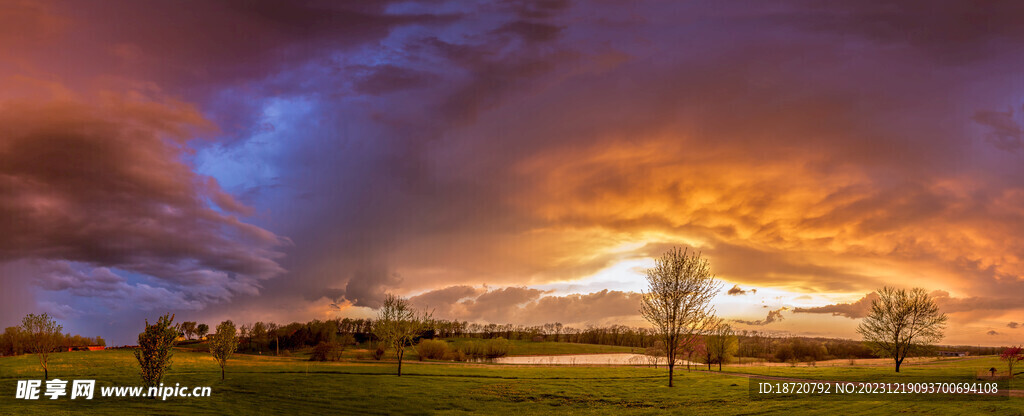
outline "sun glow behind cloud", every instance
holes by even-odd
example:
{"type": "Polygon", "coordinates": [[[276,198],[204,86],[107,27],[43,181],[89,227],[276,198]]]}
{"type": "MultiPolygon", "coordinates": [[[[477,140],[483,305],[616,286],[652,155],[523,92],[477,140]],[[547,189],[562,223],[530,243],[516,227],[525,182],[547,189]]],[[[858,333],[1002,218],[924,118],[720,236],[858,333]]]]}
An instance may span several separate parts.
{"type": "Polygon", "coordinates": [[[88,312],[78,323],[99,332],[134,325],[146,312],[126,294],[166,290],[188,319],[301,320],[329,315],[331,301],[346,306],[344,313],[370,315],[386,291],[420,297],[424,303],[450,305],[449,316],[501,321],[636,322],[636,292],[643,289],[643,269],[670,246],[687,246],[705,254],[727,290],[736,285],[749,293],[717,298],[722,315],[767,329],[850,337],[856,320],[840,315],[882,284],[922,286],[940,293],[952,316],[949,340],[1012,342],[1021,332],[984,336],[998,322],[1024,320],[1018,299],[1024,294],[1024,183],[1020,66],[1024,50],[1014,38],[1024,33],[1020,11],[1011,7],[965,22],[957,5],[938,5],[925,16],[869,2],[820,5],[750,5],[739,14],[711,2],[591,3],[553,2],[447,3],[436,8],[407,3],[337,2],[321,5],[251,2],[241,9],[214,2],[189,7],[114,1],[97,5],[78,2],[7,2],[0,19],[0,103],[6,114],[0,144],[0,213],[15,220],[0,224],[10,241],[0,245],[7,322],[27,306],[88,312]],[[114,312],[86,294],[100,283],[115,286],[137,314],[114,312]],[[107,149],[88,159],[52,154],[69,140],[80,150],[107,149]],[[121,285],[103,271],[134,274],[121,285]],[[73,262],[75,273],[55,273],[63,262],[73,262]],[[38,274],[51,280],[33,283],[24,277],[38,274]]]}

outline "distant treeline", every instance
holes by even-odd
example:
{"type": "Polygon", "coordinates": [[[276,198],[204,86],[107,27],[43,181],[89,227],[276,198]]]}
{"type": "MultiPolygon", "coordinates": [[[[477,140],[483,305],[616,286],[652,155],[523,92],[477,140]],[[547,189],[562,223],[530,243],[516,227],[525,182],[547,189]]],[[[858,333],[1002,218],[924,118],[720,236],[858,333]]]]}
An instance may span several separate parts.
{"type": "MultiPolygon", "coordinates": [[[[657,342],[653,329],[615,325],[600,327],[575,328],[558,323],[530,326],[507,324],[483,324],[451,320],[435,320],[420,334],[419,339],[450,338],[456,337],[489,339],[500,338],[511,340],[563,342],[649,348],[657,342]]],[[[373,319],[345,319],[315,320],[305,323],[292,323],[287,325],[259,322],[239,326],[240,352],[258,353],[300,349],[339,342],[372,343],[376,340],[372,336],[373,319]]],[[[805,362],[835,359],[860,359],[877,357],[865,343],[857,340],[799,337],[765,331],[743,331],[735,332],[738,345],[737,357],[751,357],[776,362],[805,362]]],[[[963,351],[973,355],[997,354],[1002,348],[969,346],[936,347],[926,354],[931,355],[940,350],[963,351]]]]}
{"type": "MultiPolygon", "coordinates": [[[[22,327],[15,327],[7,327],[2,335],[0,335],[0,355],[5,356],[22,354],[31,352],[28,337],[22,327]]],[[[85,337],[78,335],[65,334],[60,336],[56,351],[67,351],[69,348],[82,347],[93,345],[106,346],[105,340],[98,336],[94,338],[85,337]]]]}

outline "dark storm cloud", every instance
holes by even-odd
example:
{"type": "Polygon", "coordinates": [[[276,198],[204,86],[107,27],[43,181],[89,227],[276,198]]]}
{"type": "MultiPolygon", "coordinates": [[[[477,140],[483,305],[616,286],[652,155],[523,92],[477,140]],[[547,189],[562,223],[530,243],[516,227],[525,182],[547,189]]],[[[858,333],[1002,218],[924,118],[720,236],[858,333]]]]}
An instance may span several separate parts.
{"type": "Polygon", "coordinates": [[[782,321],[784,318],[781,312],[790,309],[787,307],[783,307],[775,310],[770,310],[765,318],[760,320],[751,320],[733,319],[733,321],[739,323],[754,326],[762,326],[770,324],[775,322],[782,321]]]}
{"type": "Polygon", "coordinates": [[[392,65],[383,65],[378,67],[360,68],[366,73],[357,80],[355,88],[356,92],[365,94],[378,95],[415,88],[424,87],[437,77],[430,74],[392,65]]]}
{"type": "Polygon", "coordinates": [[[187,285],[174,286],[170,289],[143,283],[132,283],[104,267],[84,271],[82,267],[76,268],[64,260],[39,263],[33,277],[36,286],[46,291],[65,292],[74,296],[102,300],[102,304],[111,309],[137,308],[144,311],[189,310],[200,309],[205,306],[205,301],[218,300],[228,300],[230,296],[204,296],[204,288],[187,285]],[[125,301],[130,301],[130,307],[125,301]]]}
{"type": "Polygon", "coordinates": [[[637,293],[605,290],[586,294],[575,294],[562,296],[548,295],[536,289],[509,287],[488,290],[465,286],[453,286],[442,289],[434,290],[409,298],[415,306],[432,310],[436,318],[498,323],[517,323],[529,325],[558,322],[567,323],[588,323],[607,322],[614,318],[638,318],[641,296],[637,293]]]}
{"type": "Polygon", "coordinates": [[[1024,130],[1014,116],[1014,110],[1010,109],[1004,112],[994,111],[980,111],[975,114],[974,120],[985,126],[989,129],[985,138],[997,148],[1008,151],[1015,152],[1024,146],[1024,130]]]}
{"type": "MultiPolygon", "coordinates": [[[[930,293],[931,298],[937,303],[941,313],[964,313],[980,311],[990,311],[1012,310],[1019,306],[1019,299],[1013,298],[981,297],[969,297],[959,298],[951,297],[948,292],[938,290],[930,293]]],[[[818,307],[794,308],[794,313],[814,313],[818,314],[829,313],[835,316],[842,316],[854,319],[865,317],[870,311],[872,301],[879,299],[877,293],[871,292],[855,302],[835,304],[818,307]]]]}
{"type": "Polygon", "coordinates": [[[836,316],[841,316],[853,319],[864,318],[870,311],[872,301],[878,299],[877,293],[872,292],[853,303],[845,303],[835,304],[818,307],[797,307],[793,309],[793,313],[809,313],[822,314],[827,313],[836,316]]]}
{"type": "Polygon", "coordinates": [[[800,12],[783,19],[819,31],[844,35],[853,34],[886,46],[902,46],[920,51],[940,62],[952,65],[959,65],[980,59],[989,58],[1007,52],[1007,48],[1020,47],[1016,42],[1024,33],[1024,5],[1010,1],[986,2],[983,6],[954,0],[932,1],[922,0],[890,1],[871,0],[852,3],[843,1],[815,2],[799,1],[794,4],[805,8],[800,12]]]}
{"type": "MultiPolygon", "coordinates": [[[[117,102],[93,106],[79,103],[47,104],[20,102],[6,104],[0,114],[0,213],[0,233],[8,237],[0,241],[0,260],[9,261],[27,258],[77,261],[100,267],[114,267],[159,278],[172,283],[205,287],[208,293],[195,295],[193,301],[227,300],[235,293],[256,293],[260,282],[285,272],[275,261],[287,240],[239,219],[236,214],[247,210],[217,186],[216,181],[197,175],[180,160],[185,140],[198,128],[210,128],[193,108],[177,104],[117,102]]],[[[47,290],[70,289],[82,296],[102,290],[102,285],[113,284],[124,289],[109,272],[99,268],[91,274],[52,274],[38,282],[47,290]],[[68,286],[80,276],[82,286],[68,286]]],[[[181,307],[195,307],[190,302],[183,302],[181,307]]]]}
{"type": "Polygon", "coordinates": [[[145,74],[161,84],[192,88],[218,83],[260,80],[292,65],[300,65],[311,59],[325,58],[331,52],[378,40],[386,36],[396,27],[411,24],[428,24],[442,22],[448,18],[438,16],[389,14],[385,11],[393,3],[386,1],[313,1],[297,3],[283,3],[275,1],[192,1],[142,4],[138,2],[114,0],[85,5],[77,2],[63,3],[59,14],[74,20],[80,36],[108,48],[104,51],[77,51],[71,48],[60,48],[51,52],[59,56],[76,57],[83,52],[101,52],[89,64],[128,72],[145,74]],[[90,21],[98,22],[117,20],[117,25],[89,25],[90,21]]]}
{"type": "Polygon", "coordinates": [[[756,295],[757,289],[753,289],[745,290],[741,288],[737,285],[735,285],[727,291],[727,295],[735,296],[740,295],[746,295],[748,292],[756,295]]]}

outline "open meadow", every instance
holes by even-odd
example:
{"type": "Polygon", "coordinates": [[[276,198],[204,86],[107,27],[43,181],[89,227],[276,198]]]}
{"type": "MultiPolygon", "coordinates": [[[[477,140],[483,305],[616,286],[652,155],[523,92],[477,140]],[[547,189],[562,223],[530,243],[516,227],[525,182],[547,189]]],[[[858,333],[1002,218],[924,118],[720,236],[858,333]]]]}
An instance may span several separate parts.
{"type": "MultiPolygon", "coordinates": [[[[974,381],[975,370],[999,363],[994,357],[939,361],[909,366],[897,376],[888,367],[807,367],[725,366],[725,373],[678,370],[676,387],[667,388],[665,368],[590,366],[531,366],[407,361],[402,377],[394,375],[395,363],[349,360],[338,362],[309,362],[296,357],[237,355],[227,365],[227,379],[221,382],[219,368],[209,354],[178,349],[164,385],[211,386],[212,397],[130,398],[99,397],[102,386],[140,386],[136,360],[130,350],[59,353],[51,356],[50,379],[97,379],[96,397],[92,399],[14,400],[17,379],[43,379],[35,355],[0,358],[0,415],[121,414],[240,414],[442,414],[465,413],[506,414],[540,414],[554,411],[587,414],[658,414],[663,412],[694,414],[818,414],[832,411],[846,415],[887,413],[924,414],[1024,414],[1024,399],[1018,397],[988,402],[945,400],[928,401],[804,399],[752,400],[748,394],[748,380],[740,373],[827,380],[855,380],[918,381],[923,377],[944,381],[974,381]]],[[[1020,381],[1014,381],[1014,388],[1024,388],[1020,381]]]]}

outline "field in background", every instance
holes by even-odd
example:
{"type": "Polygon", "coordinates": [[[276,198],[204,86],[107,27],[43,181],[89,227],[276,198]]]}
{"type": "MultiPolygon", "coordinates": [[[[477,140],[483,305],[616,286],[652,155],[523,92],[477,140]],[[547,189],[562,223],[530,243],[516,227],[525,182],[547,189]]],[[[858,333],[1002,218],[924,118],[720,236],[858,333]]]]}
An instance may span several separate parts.
{"type": "MultiPolygon", "coordinates": [[[[585,354],[620,353],[643,353],[643,348],[608,345],[570,343],[566,342],[513,340],[509,340],[511,347],[508,356],[536,355],[585,354]]],[[[366,342],[347,347],[342,355],[343,359],[369,359],[371,345],[366,342]]],[[[450,347],[456,348],[466,343],[487,341],[479,338],[447,338],[450,347]]],[[[299,350],[290,350],[283,353],[288,356],[305,359],[309,358],[312,347],[299,350]]],[[[178,344],[183,348],[203,352],[208,351],[208,346],[204,341],[184,344],[178,344]]],[[[420,359],[415,347],[409,347],[406,352],[406,359],[411,361],[420,359]]],[[[262,353],[266,355],[273,355],[274,351],[272,348],[262,353]]]]}
{"type": "MultiPolygon", "coordinates": [[[[165,401],[140,398],[98,398],[88,401],[62,399],[28,401],[14,399],[16,379],[42,379],[35,355],[0,358],[0,414],[44,415],[73,413],[102,414],[158,413],[165,414],[316,414],[337,413],[383,414],[390,413],[504,413],[535,414],[564,411],[588,414],[653,414],[667,411],[703,414],[812,414],[826,411],[845,415],[906,413],[927,414],[1023,414],[1022,399],[998,402],[940,401],[924,402],[808,400],[749,400],[746,378],[725,374],[680,371],[676,388],[666,388],[666,370],[643,367],[559,367],[407,362],[403,377],[394,376],[395,363],[313,363],[293,357],[239,356],[229,363],[227,380],[221,382],[219,368],[208,354],[178,350],[164,383],[213,387],[211,398],[170,398],[165,401]]],[[[726,367],[726,371],[753,373],[770,371],[772,375],[826,379],[873,377],[891,378],[929,376],[948,381],[971,381],[975,369],[999,362],[994,357],[910,366],[900,377],[881,367],[782,367],[742,366],[726,367]]],[[[53,354],[50,376],[63,379],[97,379],[98,387],[139,385],[136,361],[129,350],[53,354]]]]}

